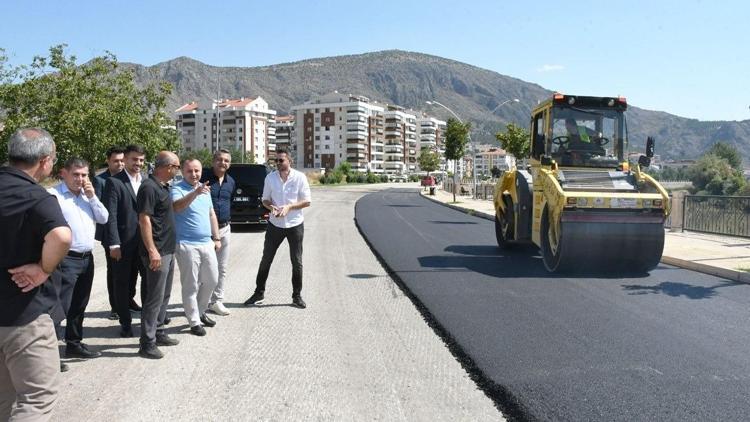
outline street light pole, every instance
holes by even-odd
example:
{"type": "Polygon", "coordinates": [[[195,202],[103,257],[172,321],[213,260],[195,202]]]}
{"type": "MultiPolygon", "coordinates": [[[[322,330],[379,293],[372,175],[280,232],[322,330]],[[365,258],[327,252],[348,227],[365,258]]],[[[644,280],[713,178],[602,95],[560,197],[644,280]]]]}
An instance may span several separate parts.
{"type": "Polygon", "coordinates": [[[491,112],[493,114],[502,106],[511,102],[517,103],[521,101],[517,98],[512,98],[514,99],[509,99],[497,105],[491,112]]]}
{"type": "MultiPolygon", "coordinates": [[[[462,119],[452,110],[450,108],[439,102],[434,100],[426,101],[426,104],[431,105],[437,105],[443,108],[449,112],[462,124],[464,123],[462,119]]],[[[472,170],[474,188],[473,189],[473,194],[475,199],[476,197],[476,155],[472,160],[473,172],[472,170]]],[[[456,183],[456,175],[458,171],[458,160],[456,160],[454,172],[454,190],[456,183]]],[[[471,139],[470,130],[467,135],[467,139],[469,143],[472,147],[472,151],[475,156],[475,151],[471,139]]]]}

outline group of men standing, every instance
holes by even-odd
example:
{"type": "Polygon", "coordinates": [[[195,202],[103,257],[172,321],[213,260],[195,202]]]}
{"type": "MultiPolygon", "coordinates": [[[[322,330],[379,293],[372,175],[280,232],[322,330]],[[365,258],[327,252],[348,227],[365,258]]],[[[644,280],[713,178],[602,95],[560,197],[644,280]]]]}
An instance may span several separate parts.
{"type": "MultiPolygon", "coordinates": [[[[102,355],[83,343],[83,322],[94,279],[93,240],[101,240],[107,259],[107,285],[112,315],[119,320],[121,337],[133,337],[131,311],[141,311],[140,356],[153,359],[164,357],[158,346],[171,346],[180,343],[165,332],[175,261],[180,269],[184,311],[192,334],[202,337],[216,322],[205,313],[230,314],[223,303],[230,244],[230,205],[236,182],[226,173],[231,163],[230,151],[220,150],[214,154],[211,174],[203,175],[201,162],[190,158],[181,163],[175,154],[166,150],[157,154],[151,175],[143,175],[146,153],[139,145],[110,149],[107,154],[108,169],[91,180],[88,163],[80,158],[67,159],[61,171],[62,183],[46,190],[37,184],[51,173],[57,158],[52,136],[41,128],[20,129],[8,140],[9,166],[0,167],[0,226],[6,232],[0,239],[0,366],[0,420],[48,420],[58,391],[58,373],[66,369],[59,359],[56,340],[65,340],[67,357],[92,358],[102,355]],[[137,276],[141,274],[141,308],[134,300],[137,276]],[[169,183],[181,169],[183,180],[173,186],[169,183]]],[[[277,170],[266,177],[262,203],[271,213],[254,294],[244,304],[259,304],[264,298],[265,284],[274,255],[284,239],[288,239],[292,264],[293,306],[307,307],[301,296],[303,223],[301,209],[310,205],[310,190],[305,176],[292,169],[288,151],[277,151],[277,170]]]]}

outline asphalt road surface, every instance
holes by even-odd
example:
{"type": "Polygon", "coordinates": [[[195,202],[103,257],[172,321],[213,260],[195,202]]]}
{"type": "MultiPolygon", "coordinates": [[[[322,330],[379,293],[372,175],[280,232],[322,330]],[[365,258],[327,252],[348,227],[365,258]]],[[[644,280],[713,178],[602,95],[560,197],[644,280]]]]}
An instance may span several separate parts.
{"type": "Polygon", "coordinates": [[[281,247],[271,270],[264,306],[245,308],[241,303],[251,294],[261,253],[264,233],[259,231],[233,232],[227,303],[233,314],[215,318],[218,324],[204,337],[191,336],[182,311],[179,274],[175,274],[169,332],[182,342],[177,346],[162,348],[166,358],[154,362],[136,356],[138,338],[119,339],[117,323],[109,320],[102,249],[97,246],[95,286],[84,330],[85,343],[104,353],[102,357],[88,361],[68,360],[71,370],[62,375],[61,392],[53,420],[128,421],[152,420],[197,421],[493,421],[504,419],[491,399],[481,390],[390,277],[363,240],[354,223],[354,201],[381,185],[312,189],[312,207],[305,210],[304,296],[309,308],[302,310],[291,307],[291,269],[286,241],[281,247]]]}
{"type": "Polygon", "coordinates": [[[455,353],[479,374],[485,389],[511,417],[521,420],[617,421],[747,421],[750,413],[750,286],[661,264],[648,275],[622,278],[616,275],[557,277],[547,274],[538,254],[531,247],[505,254],[496,247],[493,222],[458,212],[421,197],[415,190],[400,189],[374,193],[363,197],[356,205],[356,217],[360,230],[389,269],[444,332],[448,342],[456,341],[455,353]]]}

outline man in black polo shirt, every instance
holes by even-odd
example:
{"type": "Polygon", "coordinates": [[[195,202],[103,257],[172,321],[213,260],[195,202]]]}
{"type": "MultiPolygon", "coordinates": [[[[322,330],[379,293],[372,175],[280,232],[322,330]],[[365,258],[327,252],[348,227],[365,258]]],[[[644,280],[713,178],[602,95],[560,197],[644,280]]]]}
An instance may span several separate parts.
{"type": "Polygon", "coordinates": [[[220,149],[213,154],[212,171],[206,172],[201,180],[202,183],[209,182],[213,206],[219,225],[221,248],[216,251],[217,256],[219,276],[217,285],[210,300],[209,310],[219,315],[229,315],[229,310],[223,305],[225,285],[227,275],[229,256],[229,247],[231,235],[230,221],[231,217],[231,203],[235,188],[235,181],[227,172],[231,164],[231,152],[225,149],[220,149]]]}
{"type": "Polygon", "coordinates": [[[170,191],[169,182],[180,168],[178,157],[173,152],[163,151],[156,156],[154,171],[142,184],[137,195],[137,211],[142,243],[140,249],[140,256],[146,271],[145,283],[146,291],[141,313],[141,330],[139,355],[146,358],[161,359],[163,354],[156,345],[166,346],[177,345],[179,341],[171,338],[163,331],[172,285],[176,244],[175,222],[170,191]]]}
{"type": "Polygon", "coordinates": [[[56,160],[55,144],[50,134],[42,129],[19,129],[8,141],[9,167],[0,167],[0,229],[4,235],[0,237],[0,420],[26,420],[45,421],[51,418],[58,391],[60,364],[55,330],[49,313],[57,302],[57,294],[49,278],[70,247],[72,236],[56,199],[36,183],[49,176],[56,160]]]}

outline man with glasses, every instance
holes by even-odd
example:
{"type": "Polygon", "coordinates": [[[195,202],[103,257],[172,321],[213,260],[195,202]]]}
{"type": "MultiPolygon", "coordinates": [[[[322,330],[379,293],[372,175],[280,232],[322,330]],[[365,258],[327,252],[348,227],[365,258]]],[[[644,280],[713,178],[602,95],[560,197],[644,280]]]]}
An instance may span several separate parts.
{"type": "Polygon", "coordinates": [[[179,341],[168,336],[164,331],[166,313],[172,287],[176,241],[175,222],[170,190],[168,182],[172,180],[180,167],[178,158],[173,152],[163,151],[156,156],[153,173],[141,184],[137,197],[137,211],[141,243],[139,250],[142,263],[146,270],[143,286],[146,292],[141,313],[141,330],[139,356],[150,359],[159,359],[164,356],[157,346],[170,346],[177,345],[179,341]]]}
{"type": "Polygon", "coordinates": [[[57,342],[53,322],[49,314],[59,301],[51,278],[59,277],[56,268],[66,255],[71,244],[72,235],[57,200],[38,184],[50,174],[56,161],[55,145],[51,135],[43,129],[28,128],[16,131],[8,141],[8,166],[0,168],[0,228],[3,234],[0,238],[0,420],[7,421],[33,420],[38,421],[50,421],[58,392],[60,365],[57,342]]]}
{"type": "Polygon", "coordinates": [[[265,237],[263,254],[256,278],[256,287],[252,296],[243,303],[247,306],[262,303],[269,271],[277,250],[284,239],[288,240],[292,267],[292,302],[294,306],[304,309],[306,305],[301,296],[303,266],[302,261],[304,226],[304,221],[302,209],[310,206],[311,202],[310,188],[306,176],[302,173],[292,168],[291,158],[288,149],[280,148],[276,153],[277,170],[267,175],[265,179],[262,200],[263,205],[271,212],[265,237]]]}

